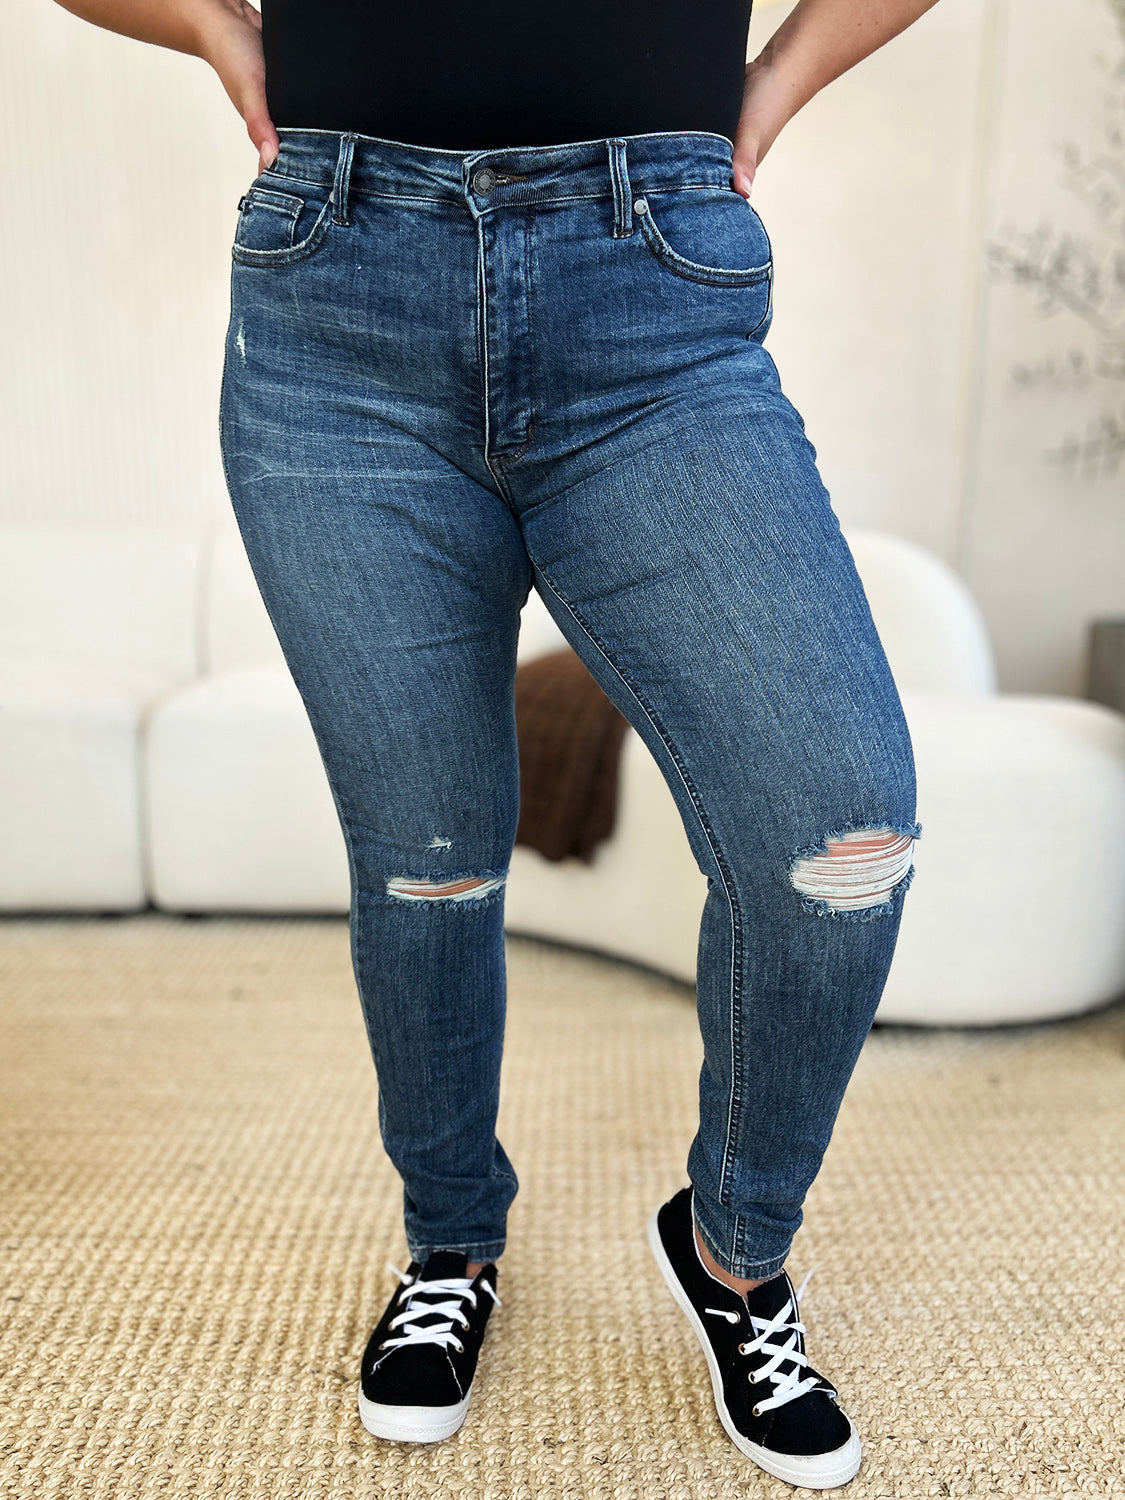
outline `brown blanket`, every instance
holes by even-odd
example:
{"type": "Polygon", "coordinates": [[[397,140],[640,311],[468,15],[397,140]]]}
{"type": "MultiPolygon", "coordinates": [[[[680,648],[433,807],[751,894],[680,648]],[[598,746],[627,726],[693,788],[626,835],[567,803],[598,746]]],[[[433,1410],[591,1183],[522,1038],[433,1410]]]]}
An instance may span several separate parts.
{"type": "Polygon", "coordinates": [[[558,861],[572,855],[590,863],[597,844],[612,834],[616,815],[619,752],[627,722],[601,689],[575,652],[569,646],[518,666],[515,679],[515,703],[519,749],[520,811],[515,842],[535,848],[549,860],[558,861]]]}

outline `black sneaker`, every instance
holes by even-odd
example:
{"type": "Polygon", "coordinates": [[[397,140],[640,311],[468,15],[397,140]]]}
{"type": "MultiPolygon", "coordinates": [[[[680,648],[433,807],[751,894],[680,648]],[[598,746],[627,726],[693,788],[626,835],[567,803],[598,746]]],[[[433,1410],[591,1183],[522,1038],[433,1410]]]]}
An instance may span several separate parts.
{"type": "Polygon", "coordinates": [[[693,1188],[684,1188],[652,1215],[648,1228],[650,1246],[672,1293],[693,1327],[706,1355],[720,1421],[737,1447],[768,1473],[795,1485],[824,1490],[844,1484],[857,1473],[861,1458],[861,1442],[849,1417],[837,1406],[837,1389],[809,1365],[804,1350],[804,1325],[799,1321],[798,1296],[784,1270],[743,1296],[716,1278],[704,1266],[694,1239],[693,1188]]]}
{"type": "Polygon", "coordinates": [[[471,1281],[466,1274],[468,1259],[464,1253],[441,1250],[430,1255],[423,1266],[413,1260],[405,1274],[391,1267],[401,1282],[371,1336],[363,1356],[358,1407],[363,1426],[377,1437],[408,1442],[435,1442],[451,1436],[462,1425],[469,1406],[471,1387],[487,1321],[496,1297],[497,1266],[490,1262],[471,1281]]]}

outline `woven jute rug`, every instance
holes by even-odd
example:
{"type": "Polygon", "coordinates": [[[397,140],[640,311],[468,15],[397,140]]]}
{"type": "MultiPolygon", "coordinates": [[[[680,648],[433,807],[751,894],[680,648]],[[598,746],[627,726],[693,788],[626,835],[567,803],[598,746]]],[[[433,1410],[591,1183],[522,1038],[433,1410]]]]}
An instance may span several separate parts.
{"type": "MultiPolygon", "coordinates": [[[[183,920],[147,914],[115,920],[0,921],[0,1233],[0,1495],[24,1497],[163,1497],[526,1500],[721,1500],[801,1495],[743,1460],[719,1428],[701,1353],[650,1259],[643,1232],[649,1211],[685,1181],[700,1049],[690,990],[626,965],[522,939],[509,938],[510,1013],[500,1133],[522,1179],[469,1419],[454,1440],[429,1447],[397,1446],[366,1435],[354,1410],[359,1354],[405,1260],[400,1186],[379,1145],[374,1082],[341,920],[183,920]]],[[[796,1278],[814,1269],[802,1306],[814,1361],[837,1381],[865,1441],[864,1463],[848,1497],[1125,1495],[1125,1311],[1121,1286],[1125,1220],[1125,1007],[1080,1020],[980,1033],[877,1029],[868,1040],[788,1266],[796,1278]]]]}

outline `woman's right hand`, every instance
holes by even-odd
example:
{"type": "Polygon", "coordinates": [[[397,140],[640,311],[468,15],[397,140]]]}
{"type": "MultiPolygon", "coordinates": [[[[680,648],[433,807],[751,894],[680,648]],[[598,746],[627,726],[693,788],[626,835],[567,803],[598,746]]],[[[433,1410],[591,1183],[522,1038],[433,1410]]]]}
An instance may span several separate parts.
{"type": "Polygon", "coordinates": [[[265,67],[261,36],[261,14],[245,0],[234,1],[210,7],[205,28],[200,40],[200,55],[216,72],[227,94],[245,122],[248,134],[259,152],[259,173],[271,166],[278,153],[279,140],[267,107],[265,89],[265,67]]]}

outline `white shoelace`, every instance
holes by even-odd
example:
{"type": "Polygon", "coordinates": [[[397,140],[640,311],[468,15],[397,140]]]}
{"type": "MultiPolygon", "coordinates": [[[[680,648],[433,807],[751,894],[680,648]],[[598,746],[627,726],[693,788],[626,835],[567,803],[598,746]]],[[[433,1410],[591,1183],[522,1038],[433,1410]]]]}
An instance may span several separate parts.
{"type": "MultiPolygon", "coordinates": [[[[398,1295],[398,1300],[406,1299],[406,1308],[389,1321],[389,1328],[402,1327],[401,1335],[383,1341],[380,1347],[386,1349],[406,1345],[435,1344],[443,1348],[454,1347],[461,1353],[464,1346],[454,1330],[455,1322],[466,1328],[470,1325],[461,1305],[466,1298],[474,1309],[478,1305],[471,1278],[442,1278],[424,1281],[404,1273],[388,1262],[388,1269],[404,1284],[398,1295]],[[445,1316],[449,1321],[421,1326],[417,1319],[445,1316]],[[448,1300],[414,1303],[414,1298],[424,1294],[448,1300]]],[[[487,1281],[480,1284],[497,1305],[502,1305],[497,1294],[487,1281]]]]}
{"type": "MultiPolygon", "coordinates": [[[[800,1370],[808,1365],[807,1358],[799,1346],[799,1337],[805,1333],[805,1326],[798,1318],[798,1304],[812,1273],[810,1268],[796,1292],[773,1317],[767,1320],[749,1315],[756,1337],[739,1345],[739,1353],[746,1355],[759,1352],[772,1356],[759,1370],[748,1373],[750,1381],[756,1384],[768,1378],[774,1385],[774,1393],[754,1406],[754,1415],[779,1407],[817,1387],[820,1383],[815,1375],[801,1378],[800,1370]],[[770,1343],[771,1338],[788,1330],[791,1335],[785,1344],[770,1343]],[[793,1367],[785,1371],[780,1368],[784,1363],[793,1367]]],[[[739,1323],[741,1314],[723,1309],[705,1308],[705,1312],[720,1316],[732,1323],[739,1323]]]]}

